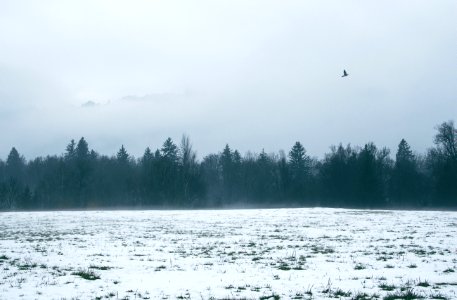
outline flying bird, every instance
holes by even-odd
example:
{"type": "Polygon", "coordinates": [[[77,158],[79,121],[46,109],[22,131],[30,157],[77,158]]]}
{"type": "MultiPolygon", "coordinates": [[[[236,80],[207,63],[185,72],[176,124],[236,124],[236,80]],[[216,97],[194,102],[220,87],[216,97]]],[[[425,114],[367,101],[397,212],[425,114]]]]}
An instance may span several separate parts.
{"type": "Polygon", "coordinates": [[[348,75],[349,74],[345,71],[347,70],[343,70],[343,75],[340,77],[347,77],[348,75]]]}

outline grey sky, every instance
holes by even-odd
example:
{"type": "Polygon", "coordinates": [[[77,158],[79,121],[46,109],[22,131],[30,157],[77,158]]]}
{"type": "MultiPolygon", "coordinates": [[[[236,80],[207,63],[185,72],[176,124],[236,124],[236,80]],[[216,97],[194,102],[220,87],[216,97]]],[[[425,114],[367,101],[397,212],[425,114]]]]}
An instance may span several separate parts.
{"type": "Polygon", "coordinates": [[[301,140],[310,154],[320,157],[332,145],[340,142],[361,145],[369,141],[395,149],[400,139],[405,137],[416,151],[422,152],[432,145],[435,125],[457,117],[457,4],[456,0],[310,1],[259,0],[201,1],[44,1],[0,0],[0,125],[2,129],[0,156],[3,160],[13,145],[28,158],[41,155],[62,153],[69,140],[86,137],[90,147],[104,154],[114,154],[122,144],[135,156],[141,155],[146,147],[158,148],[169,135],[177,142],[183,133],[189,134],[200,158],[210,152],[218,152],[227,143],[243,153],[248,150],[274,152],[284,148],[287,152],[296,140],[301,140]],[[349,78],[340,78],[343,68],[349,72],[349,78]]]}

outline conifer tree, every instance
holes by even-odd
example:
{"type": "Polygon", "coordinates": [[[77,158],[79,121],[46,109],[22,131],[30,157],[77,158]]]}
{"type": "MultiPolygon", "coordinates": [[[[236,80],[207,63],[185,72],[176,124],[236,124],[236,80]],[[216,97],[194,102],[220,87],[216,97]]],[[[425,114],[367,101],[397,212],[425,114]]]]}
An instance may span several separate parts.
{"type": "Polygon", "coordinates": [[[289,165],[290,177],[291,189],[290,193],[293,198],[297,198],[303,202],[305,195],[306,181],[309,174],[310,166],[311,159],[306,154],[306,150],[298,140],[293,146],[289,153],[289,165]]]}
{"type": "Polygon", "coordinates": [[[65,159],[69,160],[73,160],[76,156],[76,144],[73,138],[68,145],[67,144],[65,155],[65,159]]]}
{"type": "Polygon", "coordinates": [[[118,152],[117,151],[116,157],[118,162],[123,164],[127,164],[129,160],[129,155],[123,145],[122,145],[118,152]]]}
{"type": "Polygon", "coordinates": [[[161,157],[169,162],[174,163],[176,163],[178,160],[178,148],[174,143],[170,137],[168,138],[167,138],[163,145],[161,149],[161,157]]]}
{"type": "Polygon", "coordinates": [[[396,203],[394,204],[401,206],[416,206],[420,203],[421,197],[421,177],[418,171],[416,159],[408,143],[403,138],[399,143],[396,155],[396,159],[391,179],[391,191],[393,199],[396,203]]]}
{"type": "Polygon", "coordinates": [[[14,146],[10,152],[7,158],[6,163],[6,168],[7,176],[16,180],[22,180],[24,176],[25,168],[26,165],[25,158],[21,156],[14,146]]]}

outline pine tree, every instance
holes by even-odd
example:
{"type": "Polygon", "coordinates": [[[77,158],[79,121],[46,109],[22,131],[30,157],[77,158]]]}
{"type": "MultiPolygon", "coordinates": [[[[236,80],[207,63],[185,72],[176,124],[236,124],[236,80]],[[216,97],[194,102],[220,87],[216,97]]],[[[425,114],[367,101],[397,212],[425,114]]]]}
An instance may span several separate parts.
{"type": "Polygon", "coordinates": [[[142,164],[146,164],[150,163],[154,159],[154,155],[149,147],[148,146],[145,150],[145,151],[141,160],[142,162],[142,164]]]}
{"type": "Polygon", "coordinates": [[[309,168],[309,157],[306,156],[306,151],[300,142],[297,141],[294,145],[289,153],[289,160],[290,168],[292,172],[293,176],[298,177],[304,175],[307,171],[308,166],[309,168]]]}
{"type": "Polygon", "coordinates": [[[178,192],[178,158],[179,160],[178,151],[178,147],[174,143],[171,138],[167,138],[163,145],[159,154],[159,160],[157,164],[158,180],[159,184],[159,192],[161,195],[163,201],[169,201],[163,204],[176,205],[177,198],[178,192]]]}
{"type": "Polygon", "coordinates": [[[320,167],[319,178],[321,186],[320,185],[322,195],[330,206],[344,206],[353,201],[355,193],[357,181],[355,177],[356,172],[357,152],[348,144],[345,148],[341,143],[337,146],[330,146],[331,153],[325,155],[325,157],[320,167]]]}
{"type": "Polygon", "coordinates": [[[79,141],[76,148],[76,170],[76,190],[75,194],[77,203],[76,205],[80,207],[86,207],[87,205],[88,188],[89,182],[89,177],[91,170],[90,154],[88,145],[83,136],[79,141]]]}
{"type": "Polygon", "coordinates": [[[377,150],[376,146],[372,143],[366,143],[358,155],[358,179],[357,197],[358,205],[362,206],[371,207],[379,201],[380,195],[379,186],[379,182],[376,170],[376,154],[377,150]]]}
{"type": "Polygon", "coordinates": [[[421,183],[417,165],[416,159],[408,143],[403,138],[399,143],[396,155],[396,159],[391,179],[391,191],[396,205],[403,206],[417,206],[420,201],[421,183]]]}
{"type": "Polygon", "coordinates": [[[162,156],[160,150],[158,149],[157,148],[154,154],[155,161],[156,160],[160,160],[162,156]]]}
{"type": "Polygon", "coordinates": [[[261,164],[267,164],[269,159],[268,156],[264,150],[263,148],[261,152],[259,155],[258,162],[261,164]]]}
{"type": "Polygon", "coordinates": [[[76,144],[73,138],[68,145],[67,144],[66,151],[65,156],[64,154],[65,159],[70,160],[74,159],[76,156],[76,144]]]}
{"type": "Polygon", "coordinates": [[[129,160],[129,155],[123,145],[122,145],[118,152],[117,151],[116,157],[118,162],[123,164],[127,164],[129,160]]]}
{"type": "Polygon", "coordinates": [[[223,171],[225,168],[225,172],[229,172],[233,161],[232,158],[232,152],[228,144],[227,143],[223,150],[221,156],[221,163],[223,171]]]}
{"type": "Polygon", "coordinates": [[[222,180],[223,188],[224,193],[223,191],[224,196],[228,199],[232,198],[233,184],[233,161],[232,152],[228,144],[226,144],[220,156],[220,163],[222,180]]]}
{"type": "Polygon", "coordinates": [[[233,158],[233,163],[236,165],[240,165],[242,161],[241,161],[242,159],[240,154],[238,150],[234,150],[236,151],[233,151],[232,160],[233,158]]]}
{"type": "Polygon", "coordinates": [[[170,162],[175,163],[178,161],[178,148],[174,143],[170,137],[168,138],[167,138],[163,145],[161,149],[161,154],[162,158],[170,162]]]}
{"type": "Polygon", "coordinates": [[[6,163],[6,170],[7,176],[14,179],[19,181],[23,179],[25,170],[25,166],[26,166],[24,157],[21,156],[18,152],[15,147],[13,147],[10,152],[7,158],[6,163]]]}
{"type": "Polygon", "coordinates": [[[85,140],[83,136],[79,141],[76,148],[76,156],[79,161],[88,159],[89,155],[89,149],[88,144],[85,140]]]}
{"type": "Polygon", "coordinates": [[[10,152],[7,158],[6,163],[6,180],[5,191],[3,198],[0,194],[0,208],[2,207],[8,209],[14,209],[19,206],[20,208],[22,205],[22,198],[24,186],[24,182],[26,169],[26,163],[24,157],[21,156],[17,150],[13,147],[10,152]]]}
{"type": "Polygon", "coordinates": [[[409,164],[413,162],[414,161],[414,157],[413,153],[410,148],[409,144],[403,139],[402,139],[399,144],[396,156],[396,165],[409,164]]]}
{"type": "Polygon", "coordinates": [[[300,142],[297,141],[292,148],[289,153],[289,164],[291,187],[291,196],[298,199],[304,200],[305,192],[306,181],[309,174],[310,168],[311,159],[306,155],[306,151],[300,142]]]}
{"type": "Polygon", "coordinates": [[[155,159],[154,155],[149,147],[147,147],[140,161],[141,167],[141,177],[140,181],[142,185],[141,189],[142,193],[143,203],[147,205],[154,205],[153,201],[154,193],[156,188],[155,175],[155,169],[154,167],[155,159]]]}

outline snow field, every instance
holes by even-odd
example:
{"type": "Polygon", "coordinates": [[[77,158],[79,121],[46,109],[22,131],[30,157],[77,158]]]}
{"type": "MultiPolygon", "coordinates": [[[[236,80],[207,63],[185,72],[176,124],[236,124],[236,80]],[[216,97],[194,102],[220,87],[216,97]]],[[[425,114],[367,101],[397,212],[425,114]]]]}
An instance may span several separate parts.
{"type": "Polygon", "coordinates": [[[457,299],[457,213],[432,211],[386,211],[304,208],[294,209],[172,211],[105,211],[63,212],[24,212],[0,213],[0,299],[279,299],[320,299],[329,298],[352,299],[392,299],[409,295],[421,296],[428,299],[457,299]]]}

